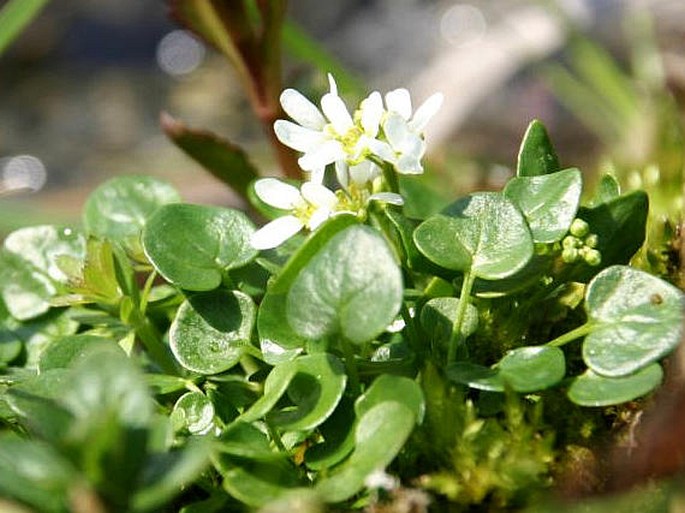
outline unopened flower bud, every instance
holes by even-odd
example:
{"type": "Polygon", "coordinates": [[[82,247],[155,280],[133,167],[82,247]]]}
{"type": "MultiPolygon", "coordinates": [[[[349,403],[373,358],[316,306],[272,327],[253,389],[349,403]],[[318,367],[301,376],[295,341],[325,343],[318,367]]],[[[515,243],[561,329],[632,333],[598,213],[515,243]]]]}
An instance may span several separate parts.
{"type": "Polygon", "coordinates": [[[590,233],[584,240],[584,243],[587,247],[592,248],[596,248],[598,244],[598,236],[595,234],[590,233]]]}
{"type": "Polygon", "coordinates": [[[573,247],[568,247],[563,250],[561,254],[562,260],[567,263],[571,263],[575,262],[578,258],[579,254],[577,249],[573,247]]]}
{"type": "Polygon", "coordinates": [[[583,257],[586,263],[592,266],[598,266],[601,262],[601,253],[595,249],[588,249],[583,257]]]}
{"type": "Polygon", "coordinates": [[[573,221],[569,230],[570,233],[576,237],[582,238],[586,236],[589,232],[589,226],[587,222],[579,218],[573,219],[573,221]]]}

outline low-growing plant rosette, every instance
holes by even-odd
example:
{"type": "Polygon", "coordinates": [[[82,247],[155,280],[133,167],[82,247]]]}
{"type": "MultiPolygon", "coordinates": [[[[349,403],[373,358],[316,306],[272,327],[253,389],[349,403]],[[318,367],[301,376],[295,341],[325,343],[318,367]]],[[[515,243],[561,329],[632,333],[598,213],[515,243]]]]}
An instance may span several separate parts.
{"type": "Polygon", "coordinates": [[[298,184],[271,177],[256,179],[250,186],[255,205],[273,218],[260,228],[240,210],[183,203],[174,189],[159,179],[134,176],[115,177],[93,192],[84,211],[83,228],[42,226],[22,229],[7,236],[0,257],[0,423],[0,477],[0,493],[41,511],[68,511],[76,494],[105,510],[152,511],[175,503],[193,512],[262,507],[270,503],[361,508],[379,499],[379,479],[459,504],[474,504],[491,495],[501,504],[551,483],[554,440],[536,420],[549,402],[592,410],[636,400],[659,387],[663,374],[660,362],[674,350],[682,334],[683,293],[669,283],[628,264],[644,242],[648,203],[644,192],[602,194],[582,206],[583,175],[575,168],[562,169],[542,124],[532,121],[521,145],[516,172],[501,191],[472,192],[424,219],[408,218],[403,207],[433,200],[399,193],[398,175],[421,175],[426,144],[424,130],[443,100],[435,94],[414,111],[407,89],[370,93],[350,115],[332,78],[319,108],[292,88],[280,95],[284,111],[295,121],[277,120],[274,130],[282,142],[303,153],[299,163],[310,179],[298,184]],[[472,467],[493,478],[474,483],[472,467]]]}

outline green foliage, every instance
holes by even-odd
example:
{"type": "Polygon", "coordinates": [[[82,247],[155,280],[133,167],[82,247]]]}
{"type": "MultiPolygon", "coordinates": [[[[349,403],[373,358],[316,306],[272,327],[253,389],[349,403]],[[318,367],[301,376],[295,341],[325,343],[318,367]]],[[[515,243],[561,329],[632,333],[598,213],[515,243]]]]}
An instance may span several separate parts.
{"type": "MultiPolygon", "coordinates": [[[[242,153],[212,138],[174,125],[176,141],[210,168],[216,165],[234,187],[271,201],[280,213],[259,235],[284,227],[295,237],[273,249],[258,251],[255,226],[244,213],[231,209],[182,203],[176,190],[160,180],[137,177],[116,178],[94,191],[84,207],[85,234],[51,225],[23,229],[8,235],[2,250],[0,276],[0,494],[40,511],[73,511],[73,501],[87,501],[103,511],[216,511],[306,504],[309,509],[370,507],[412,484],[433,493],[437,503],[458,510],[527,506],[553,479],[554,461],[568,440],[582,437],[591,414],[544,423],[546,409],[618,407],[652,392],[662,381],[661,360],[673,351],[682,334],[683,293],[660,278],[627,265],[644,241],[648,200],[640,190],[622,195],[613,179],[605,179],[589,205],[580,205],[584,179],[579,169],[561,169],[543,125],[533,121],[521,145],[518,174],[501,191],[475,192],[438,210],[434,196],[416,187],[407,199],[414,207],[402,210],[398,173],[416,173],[411,153],[372,163],[380,173],[366,186],[350,174],[335,193],[311,181],[297,188],[269,180],[248,184],[256,175],[242,153]]],[[[213,23],[222,22],[237,37],[225,3],[174,2],[193,27],[228,53],[261,51],[253,24],[243,28],[250,43],[238,49],[213,23]]],[[[390,142],[396,129],[421,146],[423,135],[400,126],[383,125],[390,142]]],[[[238,13],[268,21],[266,4],[257,12],[240,9],[238,13]]]]}

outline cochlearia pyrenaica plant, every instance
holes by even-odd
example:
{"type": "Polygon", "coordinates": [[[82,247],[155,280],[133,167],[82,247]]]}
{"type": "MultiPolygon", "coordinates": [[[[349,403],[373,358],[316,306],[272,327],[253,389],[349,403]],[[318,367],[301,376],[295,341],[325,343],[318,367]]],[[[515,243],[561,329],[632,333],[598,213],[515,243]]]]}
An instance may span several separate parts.
{"type": "MultiPolygon", "coordinates": [[[[328,90],[317,105],[295,89],[284,89],[279,98],[287,119],[277,119],[272,129],[280,142],[296,151],[304,179],[259,178],[244,154],[212,138],[212,151],[229,154],[238,187],[268,221],[258,228],[249,216],[237,209],[184,203],[176,189],[156,177],[117,176],[93,191],[85,205],[82,227],[46,226],[23,228],[6,236],[0,256],[0,494],[44,512],[84,511],[82,504],[94,504],[92,511],[226,511],[280,504],[278,511],[321,511],[327,503],[357,509],[407,490],[464,506],[489,500],[501,505],[521,501],[522,489],[550,486],[557,445],[543,421],[545,409],[573,411],[585,430],[602,407],[621,405],[651,393],[663,380],[661,361],[674,350],[681,337],[683,294],[665,280],[629,265],[644,240],[649,200],[641,190],[622,194],[615,179],[605,175],[595,193],[582,203],[583,175],[577,168],[562,168],[541,122],[533,121],[524,135],[514,175],[500,191],[474,192],[442,205],[413,183],[425,171],[426,127],[439,112],[443,98],[438,92],[415,107],[407,89],[371,93],[350,111],[330,74],[328,90]]],[[[200,140],[172,119],[164,119],[165,127],[187,149],[200,140]]],[[[566,433],[580,423],[566,418],[566,433]]]]}

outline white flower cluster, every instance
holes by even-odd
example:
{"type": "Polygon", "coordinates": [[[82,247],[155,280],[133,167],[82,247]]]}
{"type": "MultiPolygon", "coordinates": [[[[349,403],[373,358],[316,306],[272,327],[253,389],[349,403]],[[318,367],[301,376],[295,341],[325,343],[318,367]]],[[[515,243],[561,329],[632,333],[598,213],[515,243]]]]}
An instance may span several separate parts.
{"type": "Polygon", "coordinates": [[[423,132],[429,121],[441,106],[443,98],[440,93],[434,94],[413,112],[409,91],[402,88],[386,93],[384,102],[379,92],[375,91],[361,102],[358,109],[351,115],[339,94],[334,78],[328,74],[330,91],[321,98],[321,110],[295,89],[286,89],[279,97],[284,110],[295,122],[278,119],[274,125],[276,136],[284,144],[304,154],[297,162],[303,170],[309,172],[310,181],[304,183],[300,189],[272,178],[257,180],[254,190],[260,199],[271,206],[288,211],[288,215],[275,219],[256,232],[251,241],[256,249],[269,249],[277,246],[304,228],[313,230],[327,218],[339,212],[363,213],[369,201],[379,201],[399,205],[404,202],[397,192],[384,191],[381,166],[389,163],[399,174],[421,174],[423,170],[421,163],[426,147],[423,132]],[[336,193],[322,185],[325,167],[333,163],[341,189],[336,193]]]}

